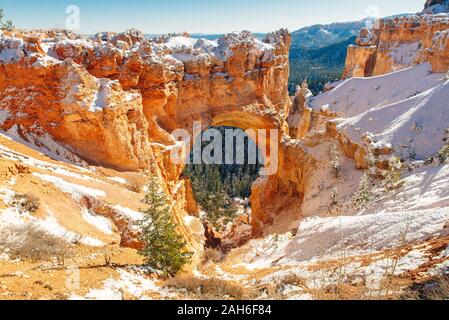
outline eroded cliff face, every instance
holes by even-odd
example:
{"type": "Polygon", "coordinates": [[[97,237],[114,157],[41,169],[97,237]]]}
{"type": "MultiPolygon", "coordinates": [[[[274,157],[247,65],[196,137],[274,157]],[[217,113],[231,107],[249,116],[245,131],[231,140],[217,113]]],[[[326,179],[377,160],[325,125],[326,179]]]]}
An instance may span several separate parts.
{"type": "Polygon", "coordinates": [[[310,162],[300,145],[294,148],[284,139],[288,134],[287,116],[290,112],[291,102],[287,89],[288,85],[290,36],[286,30],[282,30],[269,35],[261,42],[247,32],[226,35],[217,41],[197,40],[180,34],[148,41],[140,32],[130,31],[120,34],[103,33],[89,39],[64,31],[6,32],[2,34],[0,44],[0,107],[2,111],[1,129],[12,131],[25,138],[30,134],[38,136],[48,134],[60,145],[89,163],[124,171],[150,170],[157,175],[172,199],[176,218],[189,241],[199,246],[201,230],[194,230],[185,223],[187,214],[196,214],[198,209],[191,196],[189,182],[180,177],[185,165],[171,162],[170,154],[177,142],[169,132],[176,129],[185,129],[192,133],[193,121],[200,121],[204,129],[211,125],[235,126],[244,129],[279,129],[279,171],[255,186],[253,192],[253,223],[255,236],[262,234],[265,227],[282,218],[284,211],[294,212],[286,203],[286,199],[300,206],[304,192],[306,167],[310,162]],[[192,241],[192,232],[197,236],[192,241]]]}
{"type": "MultiPolygon", "coordinates": [[[[384,119],[372,118],[375,113],[394,105],[399,106],[418,105],[417,101],[431,108],[445,108],[445,103],[439,98],[420,97],[420,93],[427,92],[431,95],[437,95],[446,92],[439,87],[444,87],[445,78],[443,74],[449,70],[449,44],[448,40],[449,20],[447,1],[427,1],[423,12],[415,16],[381,19],[375,23],[372,29],[362,29],[355,45],[349,47],[343,79],[348,79],[334,92],[327,92],[309,104],[316,115],[314,124],[326,122],[326,131],[341,142],[346,156],[356,161],[357,168],[364,169],[369,167],[368,157],[381,157],[371,164],[380,169],[388,167],[388,162],[384,158],[395,154],[404,159],[424,159],[432,155],[440,145],[440,139],[444,131],[444,120],[440,127],[440,119],[435,119],[432,134],[437,139],[432,148],[421,147],[427,144],[424,130],[403,123],[397,126],[391,125],[388,142],[378,140],[383,137],[382,128],[393,120],[385,114],[384,119]],[[323,106],[331,112],[329,117],[319,115],[323,106]],[[365,112],[365,116],[353,123],[350,118],[365,112]],[[396,92],[392,93],[386,92],[385,86],[392,86],[396,92]],[[363,127],[353,127],[362,119],[371,123],[357,124],[363,127]],[[349,119],[343,122],[328,119],[341,118],[349,119]],[[377,95],[367,88],[373,85],[377,95]],[[378,81],[373,76],[386,75],[378,81]],[[353,77],[368,77],[368,79],[349,79],[353,77]],[[370,110],[375,104],[379,111],[370,110]],[[356,94],[348,93],[352,89],[356,94]],[[362,101],[357,97],[363,95],[362,101]],[[359,131],[356,135],[353,130],[359,131]],[[404,137],[408,137],[407,142],[404,137]]],[[[420,128],[424,126],[417,113],[412,115],[419,120],[413,120],[420,123],[420,128]]],[[[414,111],[420,112],[419,108],[414,111]]],[[[440,115],[444,117],[444,112],[440,115]]]]}
{"type": "Polygon", "coordinates": [[[449,61],[447,55],[449,48],[447,33],[449,26],[449,18],[447,14],[432,15],[427,13],[409,17],[381,19],[376,22],[372,30],[362,29],[355,45],[349,47],[343,78],[376,76],[403,69],[430,60],[433,72],[446,72],[449,68],[449,61]]]}

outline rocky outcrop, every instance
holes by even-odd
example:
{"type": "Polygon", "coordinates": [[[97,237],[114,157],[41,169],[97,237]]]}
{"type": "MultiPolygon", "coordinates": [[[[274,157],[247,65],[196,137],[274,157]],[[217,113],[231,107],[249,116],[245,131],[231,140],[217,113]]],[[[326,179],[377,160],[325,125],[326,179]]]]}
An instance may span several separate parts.
{"type": "Polygon", "coordinates": [[[349,46],[347,52],[346,65],[343,77],[345,78],[370,76],[370,75],[374,74],[374,70],[376,62],[377,47],[373,46],[349,46]]]}
{"type": "Polygon", "coordinates": [[[432,40],[432,45],[431,49],[426,52],[427,57],[431,64],[434,72],[447,72],[449,64],[449,30],[443,30],[445,31],[440,31],[435,34],[432,40]]]}
{"type": "Polygon", "coordinates": [[[247,215],[242,215],[237,218],[232,225],[233,226],[222,235],[221,240],[220,247],[223,252],[228,253],[233,249],[238,248],[244,245],[248,242],[253,238],[253,230],[251,224],[250,217],[247,215]]]}
{"type": "Polygon", "coordinates": [[[446,14],[436,15],[421,14],[409,17],[380,19],[371,30],[362,29],[355,45],[349,47],[343,78],[374,76],[400,70],[425,61],[431,61],[433,72],[446,72],[449,68],[449,63],[446,56],[448,51],[446,32],[449,28],[449,18],[446,14]]]}
{"type": "Polygon", "coordinates": [[[288,118],[289,131],[289,135],[295,139],[302,139],[310,129],[311,110],[306,107],[306,103],[308,99],[313,95],[309,88],[306,79],[301,85],[297,87],[295,95],[292,100],[293,101],[291,112],[288,118]]]}
{"type": "Polygon", "coordinates": [[[252,186],[251,200],[252,210],[252,222],[254,235],[259,236],[269,233],[284,233],[295,228],[295,223],[301,216],[301,208],[306,190],[309,185],[310,179],[313,173],[315,158],[307,152],[302,143],[285,135],[279,149],[279,165],[278,174],[271,176],[259,178],[252,186]]]}
{"type": "Polygon", "coordinates": [[[142,249],[143,245],[138,239],[139,234],[138,229],[134,224],[129,218],[124,216],[110,205],[93,197],[83,196],[80,201],[80,205],[88,210],[93,212],[99,216],[105,217],[113,221],[114,225],[118,230],[121,240],[120,246],[125,247],[137,249],[142,249]]]}

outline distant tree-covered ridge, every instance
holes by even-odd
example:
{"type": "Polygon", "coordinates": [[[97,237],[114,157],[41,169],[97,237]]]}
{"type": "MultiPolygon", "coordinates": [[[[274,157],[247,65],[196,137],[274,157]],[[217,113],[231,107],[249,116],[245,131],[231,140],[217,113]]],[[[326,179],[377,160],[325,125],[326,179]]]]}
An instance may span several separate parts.
{"type": "Polygon", "coordinates": [[[367,18],[363,20],[350,22],[340,22],[324,25],[322,24],[305,27],[291,33],[292,39],[291,49],[296,49],[300,48],[311,49],[325,48],[334,44],[340,43],[354,36],[358,35],[360,30],[368,25],[373,18],[367,18]]]}
{"type": "Polygon", "coordinates": [[[289,88],[290,94],[294,94],[296,86],[306,79],[307,79],[310,89],[315,95],[322,91],[324,86],[328,82],[335,81],[340,79],[344,69],[348,45],[355,43],[356,36],[352,36],[344,41],[321,48],[303,48],[299,47],[290,49],[290,71],[289,88]]]}

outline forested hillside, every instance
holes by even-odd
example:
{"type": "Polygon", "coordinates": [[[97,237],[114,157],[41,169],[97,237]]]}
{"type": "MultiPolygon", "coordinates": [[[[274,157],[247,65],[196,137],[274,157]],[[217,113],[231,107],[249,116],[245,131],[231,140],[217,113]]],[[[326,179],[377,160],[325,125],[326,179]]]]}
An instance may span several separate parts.
{"type": "Polygon", "coordinates": [[[341,77],[344,68],[348,45],[355,43],[356,36],[352,36],[344,41],[321,48],[307,48],[295,46],[290,51],[290,69],[289,89],[291,94],[294,94],[296,86],[301,83],[306,78],[310,88],[314,95],[319,93],[327,82],[337,80],[341,77]]]}
{"type": "MultiPolygon", "coordinates": [[[[248,150],[254,147],[253,142],[246,136],[244,150],[246,160],[244,164],[224,164],[226,151],[225,146],[225,129],[238,129],[227,127],[214,127],[221,132],[222,136],[223,146],[222,150],[223,158],[222,164],[191,164],[186,167],[184,171],[184,175],[191,179],[194,193],[195,199],[208,214],[208,220],[215,224],[222,217],[231,217],[236,213],[232,206],[232,199],[236,198],[245,199],[250,197],[252,184],[258,177],[262,165],[258,160],[256,164],[248,164],[248,150]]],[[[237,153],[236,142],[234,138],[234,163],[237,163],[236,158],[237,153]]],[[[209,144],[209,142],[203,142],[203,148],[209,144]]],[[[191,158],[193,163],[193,154],[191,158]]]]}

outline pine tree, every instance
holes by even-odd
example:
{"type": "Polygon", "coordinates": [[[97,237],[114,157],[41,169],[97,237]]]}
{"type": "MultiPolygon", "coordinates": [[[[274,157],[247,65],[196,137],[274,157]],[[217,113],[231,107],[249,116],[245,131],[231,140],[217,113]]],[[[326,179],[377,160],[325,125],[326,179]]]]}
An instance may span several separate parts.
{"type": "Polygon", "coordinates": [[[4,12],[3,9],[0,9],[0,30],[12,31],[14,28],[13,24],[11,20],[3,21],[4,16],[4,12]]]}
{"type": "Polygon", "coordinates": [[[356,191],[352,200],[354,207],[359,210],[365,208],[372,199],[371,184],[371,179],[369,175],[370,174],[364,174],[364,175],[361,179],[359,185],[358,190],[356,191]]]}
{"type": "Polygon", "coordinates": [[[165,194],[161,189],[154,176],[151,175],[147,193],[145,197],[145,203],[147,208],[141,211],[145,218],[140,222],[141,232],[140,240],[144,243],[144,247],[139,253],[145,257],[145,263],[151,268],[162,271],[164,277],[169,277],[174,276],[179,273],[185,265],[190,262],[192,253],[186,251],[186,244],[181,235],[176,232],[176,225],[172,222],[171,213],[171,208],[168,204],[167,198],[165,194]]]}

